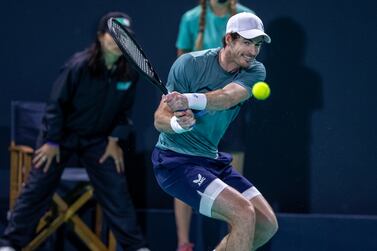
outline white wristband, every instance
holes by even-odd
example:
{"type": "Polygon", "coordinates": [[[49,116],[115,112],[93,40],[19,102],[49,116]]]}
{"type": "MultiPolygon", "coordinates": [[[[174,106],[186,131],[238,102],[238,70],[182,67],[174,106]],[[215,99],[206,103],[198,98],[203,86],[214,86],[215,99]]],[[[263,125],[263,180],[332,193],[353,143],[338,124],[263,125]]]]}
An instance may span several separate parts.
{"type": "Polygon", "coordinates": [[[185,95],[187,97],[188,101],[188,105],[190,109],[199,110],[204,110],[206,107],[207,103],[207,99],[205,94],[201,93],[185,93],[182,95],[185,95]]]}
{"type": "Polygon", "coordinates": [[[173,131],[176,133],[180,134],[191,130],[193,128],[189,129],[185,129],[180,126],[177,120],[177,118],[178,117],[174,116],[172,117],[171,117],[170,121],[170,125],[173,131]]]}

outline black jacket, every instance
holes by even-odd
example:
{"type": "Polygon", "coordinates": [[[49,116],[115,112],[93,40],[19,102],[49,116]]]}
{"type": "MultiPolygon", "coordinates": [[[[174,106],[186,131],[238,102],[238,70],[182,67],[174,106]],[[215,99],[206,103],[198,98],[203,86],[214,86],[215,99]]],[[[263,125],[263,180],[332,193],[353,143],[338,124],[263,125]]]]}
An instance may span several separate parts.
{"type": "Polygon", "coordinates": [[[91,73],[88,67],[89,61],[89,51],[85,50],[74,55],[62,68],[58,77],[53,86],[50,99],[47,105],[46,113],[44,119],[43,141],[61,144],[66,140],[74,136],[80,138],[88,138],[113,136],[122,139],[126,137],[131,123],[129,116],[134,100],[136,85],[139,77],[136,71],[131,69],[129,76],[123,80],[116,80],[114,71],[106,69],[103,63],[103,76],[95,77],[91,73]]]}

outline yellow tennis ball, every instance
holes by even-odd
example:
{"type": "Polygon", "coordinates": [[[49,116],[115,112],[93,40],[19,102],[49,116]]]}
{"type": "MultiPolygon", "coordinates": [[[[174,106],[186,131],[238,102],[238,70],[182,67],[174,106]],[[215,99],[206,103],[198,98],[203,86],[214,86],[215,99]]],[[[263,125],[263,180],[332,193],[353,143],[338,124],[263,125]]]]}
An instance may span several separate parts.
{"type": "Polygon", "coordinates": [[[256,83],[255,83],[252,88],[252,93],[255,98],[259,100],[264,100],[268,98],[270,94],[270,88],[267,83],[261,81],[256,83]]]}

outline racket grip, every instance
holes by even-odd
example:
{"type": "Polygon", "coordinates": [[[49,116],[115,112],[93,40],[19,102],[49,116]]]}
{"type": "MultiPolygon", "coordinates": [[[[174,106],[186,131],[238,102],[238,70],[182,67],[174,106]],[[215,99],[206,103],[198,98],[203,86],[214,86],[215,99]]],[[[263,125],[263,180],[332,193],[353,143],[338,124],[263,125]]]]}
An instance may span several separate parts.
{"type": "Polygon", "coordinates": [[[209,112],[206,110],[201,110],[199,111],[193,114],[195,114],[195,117],[201,117],[207,114],[209,112]]]}

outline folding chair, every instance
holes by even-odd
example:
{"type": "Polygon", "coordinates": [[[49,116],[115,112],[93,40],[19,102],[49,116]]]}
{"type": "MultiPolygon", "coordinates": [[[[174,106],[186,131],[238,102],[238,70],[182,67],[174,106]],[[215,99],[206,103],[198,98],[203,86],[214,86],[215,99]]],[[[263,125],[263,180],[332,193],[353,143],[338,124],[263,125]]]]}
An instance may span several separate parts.
{"type": "MultiPolygon", "coordinates": [[[[77,211],[89,202],[93,197],[93,188],[89,183],[89,178],[84,168],[65,167],[61,180],[72,181],[77,181],[78,185],[68,193],[64,200],[57,192],[53,196],[53,204],[50,211],[45,214],[40,221],[37,228],[35,238],[22,250],[29,251],[34,250],[39,246],[64,223],[68,222],[72,224],[74,233],[83,241],[90,250],[95,251],[116,251],[116,242],[114,236],[110,230],[107,246],[100,239],[102,227],[102,213],[97,203],[96,210],[95,229],[94,233],[78,216],[77,211]]],[[[42,123],[42,119],[45,109],[45,103],[35,102],[12,101],[11,106],[11,143],[9,148],[11,157],[10,184],[10,210],[12,209],[24,183],[26,182],[29,172],[32,166],[32,157],[36,140],[42,123]]]]}

